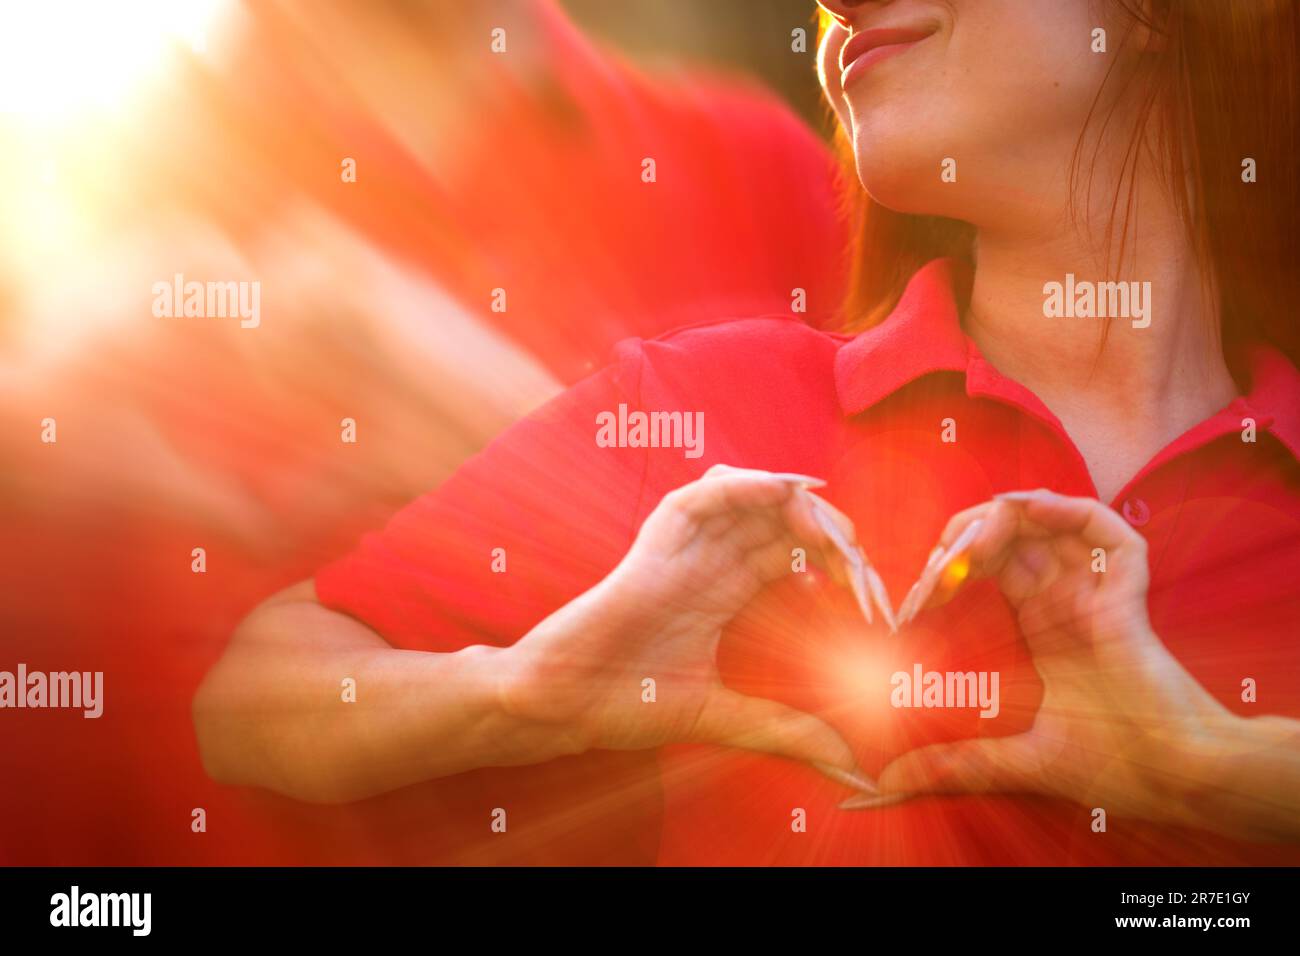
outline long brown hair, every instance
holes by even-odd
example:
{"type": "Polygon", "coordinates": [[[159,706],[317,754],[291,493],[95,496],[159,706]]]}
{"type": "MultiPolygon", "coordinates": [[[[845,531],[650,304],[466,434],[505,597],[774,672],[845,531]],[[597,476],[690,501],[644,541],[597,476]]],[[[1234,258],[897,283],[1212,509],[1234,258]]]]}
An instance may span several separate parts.
{"type": "MultiPolygon", "coordinates": [[[[1142,148],[1164,157],[1167,184],[1187,184],[1173,190],[1204,273],[1218,291],[1224,349],[1230,356],[1251,341],[1270,341],[1300,365],[1300,329],[1292,314],[1300,302],[1300,182],[1300,2],[1289,0],[1109,0],[1128,16],[1130,27],[1145,26],[1164,39],[1144,60],[1142,101],[1126,152],[1125,172],[1112,205],[1112,224],[1120,222],[1121,257],[1133,198],[1132,167],[1142,148]],[[1258,182],[1243,181],[1245,160],[1254,160],[1258,182]]],[[[895,305],[911,275],[928,260],[946,255],[972,262],[974,228],[953,219],[897,213],[874,202],[858,186],[848,199],[857,242],[841,323],[852,332],[880,322],[895,305]]],[[[1091,167],[1083,156],[1086,126],[1071,162],[1071,181],[1076,187],[1089,183],[1091,167]]],[[[848,168],[852,170],[852,147],[842,129],[835,136],[848,168]]],[[[1104,82],[1131,82],[1136,76],[1116,76],[1113,69],[1104,82]]],[[[1100,89],[1088,122],[1093,124],[1103,95],[1100,89]]],[[[819,25],[824,33],[831,20],[823,10],[819,25]]]]}

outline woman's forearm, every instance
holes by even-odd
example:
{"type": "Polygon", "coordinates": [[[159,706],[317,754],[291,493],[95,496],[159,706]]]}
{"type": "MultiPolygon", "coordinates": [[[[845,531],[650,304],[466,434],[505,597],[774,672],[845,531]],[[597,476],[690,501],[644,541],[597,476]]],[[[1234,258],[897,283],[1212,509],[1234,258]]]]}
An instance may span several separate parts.
{"type": "Polygon", "coordinates": [[[226,783],[261,786],[299,799],[328,803],[356,800],[415,783],[479,768],[541,762],[583,749],[556,728],[529,726],[503,708],[498,690],[510,650],[480,645],[445,654],[394,649],[361,623],[318,605],[308,582],[261,606],[240,626],[226,654],[205,681],[194,701],[194,717],[204,764],[213,778],[226,783]]]}
{"type": "Polygon", "coordinates": [[[1183,758],[1186,787],[1182,804],[1194,825],[1237,838],[1262,842],[1300,841],[1300,721],[1277,716],[1246,718],[1229,716],[1216,723],[1207,736],[1197,742],[1183,758]]]}

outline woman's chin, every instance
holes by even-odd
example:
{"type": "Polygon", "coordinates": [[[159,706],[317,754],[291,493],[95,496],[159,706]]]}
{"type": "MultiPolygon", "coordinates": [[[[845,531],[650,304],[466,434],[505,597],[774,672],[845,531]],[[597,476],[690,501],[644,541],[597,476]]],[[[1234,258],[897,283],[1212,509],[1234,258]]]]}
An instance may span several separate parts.
{"type": "Polygon", "coordinates": [[[937,144],[931,149],[917,149],[915,143],[899,143],[897,149],[891,149],[889,141],[859,135],[856,159],[856,169],[860,183],[873,201],[896,212],[914,214],[942,214],[943,197],[940,191],[945,184],[951,190],[952,183],[944,183],[944,146],[937,144]]]}
{"type": "Polygon", "coordinates": [[[875,170],[865,171],[859,166],[858,174],[865,191],[873,202],[896,213],[914,215],[944,215],[948,214],[934,196],[918,190],[915,176],[911,174],[898,175],[898,166],[888,170],[875,170]]]}

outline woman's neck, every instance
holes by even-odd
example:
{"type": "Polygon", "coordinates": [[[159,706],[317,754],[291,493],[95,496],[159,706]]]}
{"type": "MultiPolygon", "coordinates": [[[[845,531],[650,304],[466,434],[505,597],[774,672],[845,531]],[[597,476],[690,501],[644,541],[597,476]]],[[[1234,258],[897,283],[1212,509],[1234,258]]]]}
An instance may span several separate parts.
{"type": "Polygon", "coordinates": [[[1205,292],[1200,270],[1177,216],[1156,214],[1142,221],[1141,249],[1120,268],[1103,266],[1104,256],[1081,253],[1083,245],[1064,237],[998,236],[981,232],[967,330],[986,358],[1003,374],[1031,389],[1059,418],[1086,461],[1100,499],[1110,501],[1143,464],[1178,435],[1228,404],[1237,394],[1217,337],[1217,314],[1205,292]],[[1044,291],[1047,283],[1059,283],[1059,297],[1044,291]],[[1103,283],[1126,283],[1128,288],[1106,287],[1103,283]]]}

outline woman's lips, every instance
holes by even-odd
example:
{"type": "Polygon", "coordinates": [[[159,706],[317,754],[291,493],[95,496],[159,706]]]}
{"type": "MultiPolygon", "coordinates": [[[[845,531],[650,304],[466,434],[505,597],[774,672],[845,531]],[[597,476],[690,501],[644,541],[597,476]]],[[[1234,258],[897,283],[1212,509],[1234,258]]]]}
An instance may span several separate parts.
{"type": "Polygon", "coordinates": [[[841,86],[845,88],[852,79],[883,60],[903,52],[937,31],[937,27],[928,26],[911,28],[882,28],[863,31],[852,36],[841,49],[840,60],[842,71],[841,86]]]}

